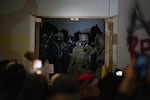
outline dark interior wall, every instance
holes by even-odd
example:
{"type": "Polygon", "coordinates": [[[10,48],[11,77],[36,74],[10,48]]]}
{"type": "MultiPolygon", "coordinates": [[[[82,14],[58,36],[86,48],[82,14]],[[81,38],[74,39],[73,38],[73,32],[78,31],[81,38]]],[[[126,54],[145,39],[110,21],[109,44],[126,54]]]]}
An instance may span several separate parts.
{"type": "Polygon", "coordinates": [[[83,32],[87,32],[91,30],[90,29],[91,27],[96,25],[96,23],[104,34],[105,30],[105,23],[104,19],[80,19],[77,21],[73,21],[68,18],[47,18],[43,19],[43,22],[49,22],[55,26],[60,30],[63,29],[67,29],[69,33],[69,35],[73,35],[75,32],[79,31],[83,32]]]}

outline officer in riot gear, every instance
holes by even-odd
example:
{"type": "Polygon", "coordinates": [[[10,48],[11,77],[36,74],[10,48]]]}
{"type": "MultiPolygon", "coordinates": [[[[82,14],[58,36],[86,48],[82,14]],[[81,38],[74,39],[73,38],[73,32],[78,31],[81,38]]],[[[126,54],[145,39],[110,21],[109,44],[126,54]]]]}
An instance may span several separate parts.
{"type": "Polygon", "coordinates": [[[69,65],[68,72],[70,72],[74,74],[74,75],[78,75],[85,72],[91,72],[90,67],[91,67],[90,58],[92,50],[92,47],[88,44],[89,40],[88,42],[89,37],[87,33],[84,33],[79,35],[79,40],[76,44],[76,45],[73,49],[73,51],[71,57],[70,63],[69,65]]]}

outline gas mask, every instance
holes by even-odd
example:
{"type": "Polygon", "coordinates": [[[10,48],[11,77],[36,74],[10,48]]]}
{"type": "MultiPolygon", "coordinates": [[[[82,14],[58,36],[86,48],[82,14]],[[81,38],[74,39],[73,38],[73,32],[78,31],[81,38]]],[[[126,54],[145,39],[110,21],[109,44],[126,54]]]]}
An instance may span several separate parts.
{"type": "Polygon", "coordinates": [[[88,36],[85,34],[81,34],[79,37],[79,46],[81,46],[83,48],[88,46],[88,36]]]}
{"type": "Polygon", "coordinates": [[[82,47],[84,47],[88,46],[88,41],[80,41],[80,44],[78,44],[82,47]]]}
{"type": "Polygon", "coordinates": [[[56,35],[56,39],[57,37],[56,41],[58,42],[62,42],[64,38],[63,33],[62,32],[58,32],[56,35]]]}

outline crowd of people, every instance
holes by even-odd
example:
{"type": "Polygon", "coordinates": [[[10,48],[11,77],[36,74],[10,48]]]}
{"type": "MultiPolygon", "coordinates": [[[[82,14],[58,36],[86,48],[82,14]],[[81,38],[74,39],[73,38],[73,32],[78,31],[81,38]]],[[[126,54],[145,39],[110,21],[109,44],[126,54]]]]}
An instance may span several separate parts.
{"type": "Polygon", "coordinates": [[[27,70],[24,65],[15,59],[8,59],[0,61],[0,100],[150,100],[150,58],[147,54],[141,53],[136,53],[131,56],[130,63],[126,67],[122,68],[117,68],[113,71],[109,72],[107,71],[107,67],[103,65],[102,61],[104,60],[103,54],[104,46],[101,46],[101,42],[104,42],[101,32],[97,25],[91,28],[91,32],[93,36],[90,37],[89,33],[85,33],[77,32],[74,37],[74,40],[77,42],[72,43],[73,41],[68,38],[66,40],[67,34],[67,30],[57,31],[56,32],[56,28],[51,28],[54,30],[49,30],[43,29],[42,31],[46,33],[41,36],[42,43],[40,46],[41,49],[40,54],[41,59],[36,56],[34,52],[30,52],[25,53],[24,57],[28,59],[28,60],[32,62],[32,66],[27,70]],[[54,63],[55,71],[51,74],[45,70],[45,61],[49,64],[54,63]],[[99,68],[103,68],[102,67],[106,69],[104,74],[99,68]],[[97,71],[100,74],[96,74],[96,66],[100,66],[97,71]],[[61,50],[61,54],[57,53],[61,50]],[[57,34],[54,35],[55,31],[57,34]]]}
{"type": "MultiPolygon", "coordinates": [[[[122,69],[117,68],[117,69],[111,72],[107,72],[105,76],[102,78],[96,76],[92,73],[86,72],[87,73],[82,73],[76,76],[72,73],[60,73],[48,74],[49,76],[47,80],[47,76],[41,69],[41,73],[36,73],[37,69],[34,72],[34,68],[31,68],[33,71],[27,70],[25,69],[24,65],[20,63],[16,60],[15,59],[5,60],[0,61],[0,100],[109,100],[107,99],[116,100],[149,100],[150,98],[149,94],[150,88],[150,74],[149,57],[145,55],[141,54],[137,55],[142,58],[137,58],[137,56],[133,56],[130,61],[129,65],[122,69]],[[139,63],[138,61],[137,63],[138,59],[142,59],[139,63]],[[142,60],[145,63],[141,63],[142,60]]],[[[32,54],[29,56],[24,56],[26,57],[33,62],[36,57],[35,58],[32,54]]]]}
{"type": "Polygon", "coordinates": [[[82,73],[79,75],[75,77],[73,74],[69,73],[56,73],[50,76],[49,74],[49,80],[47,80],[47,76],[43,73],[45,72],[39,73],[37,73],[33,71],[27,70],[24,68],[23,64],[20,63],[16,60],[12,59],[10,60],[4,60],[0,61],[0,100],[101,100],[99,99],[106,100],[109,94],[109,97],[114,97],[113,95],[115,90],[117,90],[117,86],[120,82],[120,78],[116,76],[112,73],[109,73],[104,79],[100,79],[100,78],[91,73],[82,73]],[[108,94],[107,92],[106,90],[108,90],[108,94]]]}
{"type": "Polygon", "coordinates": [[[52,24],[48,22],[44,22],[46,23],[43,23],[40,34],[40,50],[39,57],[44,63],[47,59],[49,62],[49,63],[54,64],[55,67],[54,70],[57,74],[57,72],[64,73],[74,73],[76,76],[84,72],[90,72],[94,74],[98,71],[96,70],[100,70],[100,65],[101,67],[104,63],[104,57],[105,39],[104,34],[101,30],[99,26],[97,24],[89,28],[89,30],[85,32],[76,31],[72,36],[71,34],[73,33],[68,33],[68,30],[65,29],[59,30],[52,24]]]}

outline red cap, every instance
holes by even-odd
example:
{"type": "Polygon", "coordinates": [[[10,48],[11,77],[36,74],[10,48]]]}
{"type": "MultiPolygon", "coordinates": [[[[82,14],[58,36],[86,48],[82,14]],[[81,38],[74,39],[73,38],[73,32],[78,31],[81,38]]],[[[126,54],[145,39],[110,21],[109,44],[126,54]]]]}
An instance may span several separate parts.
{"type": "Polygon", "coordinates": [[[77,78],[77,81],[80,81],[88,79],[94,78],[94,75],[89,73],[82,73],[84,74],[80,74],[77,78]]]}

